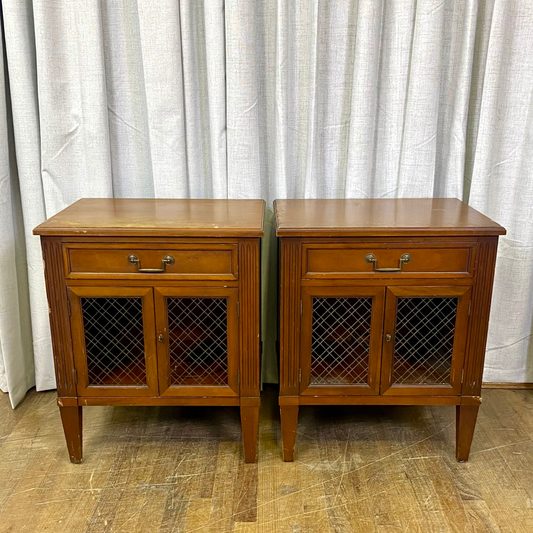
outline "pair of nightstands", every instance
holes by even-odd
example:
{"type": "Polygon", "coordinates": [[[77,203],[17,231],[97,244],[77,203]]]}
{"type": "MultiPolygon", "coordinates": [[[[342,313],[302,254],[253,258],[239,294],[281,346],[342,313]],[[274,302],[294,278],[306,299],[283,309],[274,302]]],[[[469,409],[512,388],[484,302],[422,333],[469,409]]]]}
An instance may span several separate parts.
{"type": "MultiPolygon", "coordinates": [[[[255,461],[260,401],[260,239],[263,235],[264,202],[260,200],[175,200],[87,199],[77,202],[35,229],[42,239],[60,411],[72,463],[82,461],[82,406],[95,405],[240,405],[245,461],[255,461]]],[[[280,238],[280,402],[284,460],[293,459],[299,405],[344,404],[457,405],[457,458],[467,460],[480,401],[481,383],[498,236],[506,232],[501,226],[455,199],[416,199],[412,200],[279,200],[275,202],[277,234],[280,238]]]]}

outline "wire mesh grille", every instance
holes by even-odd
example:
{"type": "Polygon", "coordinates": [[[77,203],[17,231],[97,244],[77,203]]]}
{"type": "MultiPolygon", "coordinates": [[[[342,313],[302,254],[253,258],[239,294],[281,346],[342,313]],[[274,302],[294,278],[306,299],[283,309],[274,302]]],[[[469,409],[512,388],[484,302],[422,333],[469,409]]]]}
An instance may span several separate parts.
{"type": "Polygon", "coordinates": [[[171,384],[176,385],[228,385],[227,338],[227,298],[172,298],[168,297],[167,301],[169,332],[169,346],[171,373],[171,384]]]}
{"type": "Polygon", "coordinates": [[[370,344],[372,297],[355,298],[313,298],[311,361],[311,370],[310,383],[317,385],[333,385],[362,384],[367,382],[368,376],[368,363],[370,344]]]}
{"type": "Polygon", "coordinates": [[[398,298],[392,380],[393,384],[445,384],[450,382],[452,357],[458,299],[450,297],[440,298],[436,297],[426,298],[413,297],[415,298],[398,298]]]}
{"type": "Polygon", "coordinates": [[[81,303],[84,329],[89,385],[141,386],[146,384],[146,376],[142,305],[142,298],[98,298],[81,298],[81,303]]]}

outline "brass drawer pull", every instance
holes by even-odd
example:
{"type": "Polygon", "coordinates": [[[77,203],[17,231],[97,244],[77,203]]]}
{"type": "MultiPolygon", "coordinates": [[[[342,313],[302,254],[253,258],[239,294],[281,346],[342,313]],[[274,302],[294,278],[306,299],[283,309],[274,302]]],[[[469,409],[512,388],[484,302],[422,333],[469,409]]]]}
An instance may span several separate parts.
{"type": "Polygon", "coordinates": [[[377,259],[374,254],[370,253],[365,256],[365,262],[369,264],[374,264],[374,271],[379,272],[397,272],[402,270],[403,264],[408,264],[411,260],[411,254],[405,253],[400,257],[399,262],[399,267],[383,268],[378,268],[377,263],[377,259]]]}
{"type": "Polygon", "coordinates": [[[137,271],[141,273],[161,273],[166,271],[166,265],[174,265],[175,261],[174,257],[170,255],[165,256],[162,260],[162,268],[155,269],[147,268],[141,268],[140,261],[138,257],[134,254],[128,255],[128,263],[137,265],[137,271]]]}

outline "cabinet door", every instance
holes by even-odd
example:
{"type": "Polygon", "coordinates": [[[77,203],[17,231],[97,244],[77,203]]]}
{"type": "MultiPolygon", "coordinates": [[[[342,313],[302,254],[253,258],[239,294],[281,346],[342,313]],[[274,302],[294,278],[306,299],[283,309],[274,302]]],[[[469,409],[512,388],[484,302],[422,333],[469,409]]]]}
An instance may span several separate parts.
{"type": "Polygon", "coordinates": [[[461,391],[461,382],[468,324],[468,313],[471,291],[470,287],[413,287],[391,287],[387,288],[385,317],[382,370],[381,393],[388,395],[459,395],[461,391]]]}
{"type": "Polygon", "coordinates": [[[304,395],[353,395],[378,394],[380,369],[384,298],[385,287],[303,287],[302,292],[301,367],[301,378],[300,393],[304,395]]]}
{"type": "Polygon", "coordinates": [[[155,343],[155,327],[153,293],[152,288],[140,287],[70,287],[68,291],[71,310],[71,325],[75,363],[78,381],[77,388],[79,396],[152,396],[158,394],[155,343]]]}
{"type": "Polygon", "coordinates": [[[155,292],[157,331],[157,343],[160,392],[162,396],[238,396],[239,391],[238,380],[239,363],[237,302],[238,288],[215,288],[187,287],[180,288],[158,287],[155,292]]]}

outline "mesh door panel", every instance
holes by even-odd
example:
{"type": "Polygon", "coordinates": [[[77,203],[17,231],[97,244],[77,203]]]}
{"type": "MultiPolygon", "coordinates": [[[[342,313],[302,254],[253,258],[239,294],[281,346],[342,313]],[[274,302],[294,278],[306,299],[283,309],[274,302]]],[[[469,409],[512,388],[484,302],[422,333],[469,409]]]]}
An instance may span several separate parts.
{"type": "Polygon", "coordinates": [[[172,385],[228,385],[227,328],[227,298],[182,298],[168,297],[167,302],[169,337],[169,348],[172,385]]]}
{"type": "Polygon", "coordinates": [[[458,298],[449,297],[432,297],[428,298],[414,297],[412,298],[398,298],[395,340],[394,348],[392,380],[393,384],[415,385],[422,384],[450,384],[452,358],[458,298]]]}
{"type": "Polygon", "coordinates": [[[311,360],[311,369],[310,384],[315,385],[339,385],[362,384],[366,383],[368,379],[368,365],[370,342],[372,303],[372,297],[328,298],[314,297],[313,302],[311,360]]]}
{"type": "Polygon", "coordinates": [[[81,303],[84,329],[89,385],[141,386],[146,384],[146,374],[142,306],[142,298],[116,298],[98,297],[96,298],[81,298],[81,303]]]}

